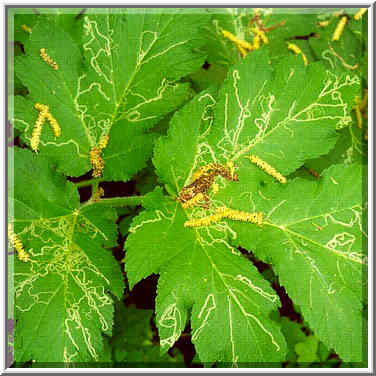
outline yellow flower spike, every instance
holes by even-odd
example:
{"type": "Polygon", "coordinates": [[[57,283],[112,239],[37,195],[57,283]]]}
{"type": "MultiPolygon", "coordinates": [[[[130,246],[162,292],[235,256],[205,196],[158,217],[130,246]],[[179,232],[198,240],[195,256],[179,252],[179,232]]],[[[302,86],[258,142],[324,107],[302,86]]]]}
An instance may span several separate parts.
{"type": "Polygon", "coordinates": [[[30,142],[31,147],[33,151],[37,152],[39,147],[40,139],[41,134],[44,121],[48,113],[49,108],[45,105],[38,103],[34,104],[34,108],[40,112],[37,118],[32,132],[32,136],[30,142]]]}
{"type": "Polygon", "coordinates": [[[233,162],[231,161],[227,161],[225,167],[226,165],[227,170],[228,168],[232,176],[234,176],[235,171],[235,167],[233,162]]]}
{"type": "Polygon", "coordinates": [[[256,35],[253,39],[253,47],[255,50],[260,48],[260,43],[261,39],[259,35],[256,35]]]}
{"type": "Polygon", "coordinates": [[[45,48],[41,48],[40,51],[40,55],[43,60],[50,66],[55,70],[58,70],[58,65],[47,53],[45,48]]]}
{"type": "Polygon", "coordinates": [[[345,26],[347,22],[347,17],[343,16],[338,23],[332,37],[332,41],[338,41],[340,38],[344,30],[345,26]]]}
{"type": "Polygon", "coordinates": [[[99,201],[100,198],[104,196],[104,191],[102,187],[98,187],[97,191],[94,194],[92,199],[94,202],[99,201]]]}
{"type": "Polygon", "coordinates": [[[218,222],[223,218],[227,218],[233,220],[253,223],[261,227],[263,223],[263,213],[259,212],[251,213],[240,211],[225,207],[219,207],[214,214],[202,218],[189,220],[184,223],[184,227],[205,227],[218,222]]]}
{"type": "Polygon", "coordinates": [[[362,116],[361,112],[360,107],[359,105],[355,105],[354,107],[353,105],[353,110],[354,109],[357,121],[357,125],[361,130],[362,126],[362,116]]]}
{"type": "Polygon", "coordinates": [[[301,55],[305,66],[309,65],[308,64],[308,60],[306,56],[296,44],[290,43],[288,41],[287,46],[287,48],[292,51],[296,54],[298,55],[299,54],[301,55]]]}
{"type": "Polygon", "coordinates": [[[91,148],[90,153],[90,160],[93,170],[92,176],[95,178],[98,178],[102,176],[104,168],[104,162],[101,156],[101,149],[99,149],[99,148],[95,146],[91,148]]]}
{"type": "Polygon", "coordinates": [[[181,206],[185,209],[187,208],[191,208],[197,205],[199,202],[200,201],[204,200],[204,194],[201,192],[200,192],[191,199],[185,202],[182,202],[181,206]]]}
{"type": "Polygon", "coordinates": [[[254,28],[251,28],[251,30],[255,35],[253,39],[253,47],[254,49],[258,49],[260,46],[260,42],[263,42],[264,44],[268,44],[268,39],[264,31],[260,30],[259,26],[254,28]]]}
{"type": "Polygon", "coordinates": [[[328,20],[326,21],[321,21],[319,22],[319,26],[323,28],[329,25],[329,21],[328,20]]]}
{"type": "Polygon", "coordinates": [[[30,142],[31,147],[34,152],[38,152],[39,145],[42,129],[44,118],[44,116],[40,113],[34,125],[34,126],[31,139],[30,142]]]}
{"type": "Polygon", "coordinates": [[[105,149],[108,143],[109,139],[109,135],[103,135],[100,139],[98,146],[101,150],[105,149]]]}
{"type": "Polygon", "coordinates": [[[248,53],[246,49],[245,49],[240,45],[236,44],[238,45],[236,45],[240,53],[243,58],[247,56],[247,52],[248,53]]]}
{"type": "Polygon", "coordinates": [[[55,138],[56,137],[59,137],[61,134],[61,129],[58,123],[54,117],[49,113],[51,112],[47,112],[46,117],[46,118],[50,124],[51,127],[54,133],[55,138]]]}
{"type": "Polygon", "coordinates": [[[209,201],[208,192],[210,188],[212,188],[215,183],[215,179],[218,175],[227,180],[234,181],[239,181],[238,176],[230,169],[226,167],[219,163],[211,163],[201,167],[193,173],[193,182],[183,187],[179,192],[177,200],[182,203],[188,205],[185,207],[190,207],[195,204],[202,199],[207,203],[203,206],[208,208],[210,200],[209,201]],[[195,197],[201,193],[199,198],[195,197]]]}
{"type": "Polygon", "coordinates": [[[39,104],[41,103],[36,103],[34,106],[34,108],[41,112],[43,112],[45,114],[49,111],[49,107],[47,105],[39,104]]]}
{"type": "Polygon", "coordinates": [[[306,66],[308,65],[308,60],[305,54],[302,52],[301,55],[303,59],[305,67],[306,66]]]}
{"type": "Polygon", "coordinates": [[[364,91],[364,95],[360,103],[359,102],[360,111],[363,112],[365,110],[368,105],[368,91],[366,88],[364,91]]]}
{"type": "Polygon", "coordinates": [[[14,233],[12,226],[9,222],[8,224],[8,237],[12,244],[13,242],[14,249],[16,250],[18,257],[19,260],[24,262],[28,262],[30,260],[30,256],[28,254],[24,249],[24,247],[21,241],[18,236],[14,233]]]}
{"type": "Polygon", "coordinates": [[[189,220],[184,223],[184,227],[199,227],[208,226],[214,223],[218,222],[223,218],[223,214],[221,213],[215,213],[215,214],[205,217],[197,219],[193,219],[189,220]]]}
{"type": "Polygon", "coordinates": [[[299,47],[295,44],[291,43],[287,43],[287,48],[292,51],[296,54],[300,54],[302,52],[299,47]]]}
{"type": "Polygon", "coordinates": [[[254,155],[249,155],[251,156],[246,156],[246,158],[250,159],[251,162],[255,164],[265,172],[273,177],[281,183],[284,184],[287,182],[287,179],[274,168],[266,162],[254,155]]]}
{"type": "Polygon", "coordinates": [[[260,31],[260,34],[259,35],[261,39],[264,44],[268,44],[268,39],[265,33],[266,32],[260,31]]]}
{"type": "Polygon", "coordinates": [[[250,222],[259,225],[257,226],[262,226],[263,222],[263,213],[261,212],[250,213],[233,209],[227,208],[226,212],[225,213],[225,217],[234,220],[242,221],[246,222],[250,222]]]}
{"type": "Polygon", "coordinates": [[[354,19],[357,21],[361,19],[363,15],[367,12],[367,8],[362,8],[354,15],[354,19]]]}
{"type": "Polygon", "coordinates": [[[213,183],[212,188],[213,193],[215,194],[219,192],[219,185],[215,183],[213,183]]]}
{"type": "Polygon", "coordinates": [[[22,30],[23,30],[28,33],[30,34],[32,33],[32,29],[26,25],[24,24],[22,25],[21,26],[22,30]]]}
{"type": "Polygon", "coordinates": [[[215,167],[216,166],[212,163],[209,164],[201,167],[199,169],[194,172],[192,177],[193,181],[197,180],[199,178],[204,174],[211,170],[213,170],[215,167]]]}
{"type": "Polygon", "coordinates": [[[222,32],[223,36],[231,41],[236,45],[240,52],[243,58],[244,57],[248,54],[246,53],[253,50],[253,46],[249,42],[241,40],[234,35],[230,32],[226,30],[222,30],[222,32]]]}

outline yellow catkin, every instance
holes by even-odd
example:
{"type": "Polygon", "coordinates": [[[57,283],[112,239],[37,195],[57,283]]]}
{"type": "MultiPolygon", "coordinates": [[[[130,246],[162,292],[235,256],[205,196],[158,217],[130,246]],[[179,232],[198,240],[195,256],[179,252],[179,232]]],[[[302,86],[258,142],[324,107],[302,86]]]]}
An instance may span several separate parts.
{"type": "Polygon", "coordinates": [[[197,205],[199,202],[200,201],[204,199],[204,194],[200,192],[198,194],[194,196],[191,200],[184,202],[181,204],[182,208],[186,209],[187,208],[191,208],[197,205]]]}
{"type": "Polygon", "coordinates": [[[21,26],[22,30],[23,30],[28,33],[30,34],[32,33],[32,29],[26,25],[24,24],[22,25],[21,26]]]}
{"type": "Polygon", "coordinates": [[[248,53],[246,49],[244,49],[241,45],[237,45],[237,47],[242,57],[246,57],[247,53],[248,53]]]}
{"type": "Polygon", "coordinates": [[[361,102],[359,104],[360,111],[362,112],[367,108],[368,104],[368,91],[366,88],[364,91],[364,95],[361,102]]]}
{"type": "Polygon", "coordinates": [[[186,227],[199,227],[208,226],[212,224],[220,221],[223,217],[223,213],[219,212],[209,216],[197,219],[192,219],[185,222],[184,225],[186,227]]]}
{"type": "Polygon", "coordinates": [[[213,169],[215,166],[215,165],[211,163],[207,165],[201,167],[193,173],[192,177],[193,181],[198,179],[199,178],[205,173],[213,169]]]}
{"type": "Polygon", "coordinates": [[[306,66],[308,65],[308,60],[305,54],[302,52],[301,55],[303,59],[305,67],[306,66]]]}
{"type": "Polygon", "coordinates": [[[93,201],[97,201],[102,197],[104,196],[104,191],[102,187],[98,187],[97,191],[94,193],[93,197],[93,201]]]}
{"type": "Polygon", "coordinates": [[[226,161],[226,166],[230,172],[231,176],[233,177],[235,176],[235,172],[236,168],[233,162],[232,161],[228,161],[227,163],[226,161]]]}
{"type": "Polygon", "coordinates": [[[243,57],[246,56],[247,52],[253,50],[253,46],[249,42],[238,39],[237,37],[230,32],[226,30],[222,30],[222,32],[223,36],[231,41],[236,45],[240,52],[243,57]]]}
{"type": "Polygon", "coordinates": [[[288,43],[287,46],[288,49],[292,51],[296,54],[300,54],[302,52],[300,48],[295,44],[291,43],[288,43]]]}
{"type": "Polygon", "coordinates": [[[49,107],[46,105],[38,103],[37,102],[34,106],[34,108],[41,112],[45,113],[45,114],[49,111],[49,107]]]}
{"type": "Polygon", "coordinates": [[[61,129],[58,123],[54,117],[52,116],[50,112],[49,111],[46,115],[46,119],[47,119],[54,133],[55,138],[56,137],[59,137],[61,134],[61,129]]]}
{"type": "Polygon", "coordinates": [[[288,49],[294,52],[294,53],[298,55],[299,53],[302,57],[304,62],[305,67],[306,66],[308,65],[308,60],[306,56],[297,45],[292,43],[288,43],[287,46],[288,49]]]}
{"type": "Polygon", "coordinates": [[[263,220],[263,213],[260,212],[252,213],[245,212],[225,207],[219,207],[214,214],[209,216],[197,219],[192,219],[185,222],[184,225],[186,227],[201,227],[208,226],[212,224],[220,221],[221,219],[226,218],[233,220],[248,222],[256,224],[259,226],[262,226],[263,220]]]}
{"type": "Polygon", "coordinates": [[[213,183],[212,188],[213,193],[215,194],[219,192],[219,185],[217,183],[213,183]]]}
{"type": "Polygon", "coordinates": [[[360,20],[365,13],[367,12],[367,8],[362,8],[354,15],[354,19],[356,20],[360,20]]]}
{"type": "Polygon", "coordinates": [[[266,32],[260,31],[260,34],[259,35],[261,39],[264,44],[268,44],[268,39],[265,33],[266,32]]]}
{"type": "Polygon", "coordinates": [[[40,51],[40,55],[43,60],[50,66],[55,70],[58,70],[58,65],[47,53],[45,48],[41,48],[40,51]]]}
{"type": "Polygon", "coordinates": [[[320,27],[325,27],[329,25],[329,21],[328,20],[326,21],[320,21],[319,24],[320,27]]]}
{"type": "Polygon", "coordinates": [[[92,176],[95,178],[98,178],[102,176],[104,168],[104,162],[101,156],[101,149],[95,146],[91,148],[90,153],[90,160],[93,170],[92,176]]]}
{"type": "Polygon", "coordinates": [[[263,220],[263,214],[262,212],[258,212],[252,213],[236,210],[228,208],[225,208],[223,216],[230,219],[235,220],[247,222],[249,222],[259,225],[257,226],[262,226],[263,220]]]}
{"type": "Polygon", "coordinates": [[[264,31],[261,30],[257,27],[253,28],[251,28],[251,30],[254,34],[253,43],[253,47],[254,49],[258,49],[260,47],[260,43],[263,42],[264,44],[268,44],[268,39],[264,31]]]}
{"type": "Polygon", "coordinates": [[[287,180],[283,175],[278,172],[271,166],[266,162],[262,160],[258,157],[254,155],[247,156],[247,158],[251,159],[249,160],[263,170],[268,174],[272,176],[281,183],[284,184],[288,181],[287,180]]]}
{"type": "Polygon", "coordinates": [[[259,35],[255,35],[257,36],[254,36],[253,41],[253,48],[255,49],[259,49],[260,47],[260,45],[261,39],[259,35]]]}
{"type": "Polygon", "coordinates": [[[109,135],[103,135],[100,139],[98,146],[101,150],[105,149],[108,143],[109,139],[109,135]]]}
{"type": "Polygon", "coordinates": [[[332,41],[338,41],[340,38],[342,34],[344,29],[347,22],[347,17],[343,16],[338,23],[332,37],[332,41]]]}
{"type": "Polygon", "coordinates": [[[30,260],[30,258],[28,254],[24,249],[23,245],[21,241],[17,235],[14,232],[11,224],[8,224],[8,237],[17,253],[18,257],[19,260],[22,261],[26,262],[30,260]]]}
{"type": "Polygon", "coordinates": [[[43,124],[49,110],[48,106],[38,103],[34,104],[34,108],[40,112],[35,122],[30,143],[32,150],[36,152],[38,151],[43,124]]]}
{"type": "Polygon", "coordinates": [[[357,124],[358,128],[362,128],[362,114],[360,108],[360,106],[359,105],[355,105],[354,107],[353,105],[353,110],[354,109],[357,121],[357,124]]]}
{"type": "Polygon", "coordinates": [[[34,152],[38,152],[39,145],[42,129],[44,118],[44,116],[40,113],[34,125],[34,126],[31,139],[30,142],[31,147],[34,152]]]}

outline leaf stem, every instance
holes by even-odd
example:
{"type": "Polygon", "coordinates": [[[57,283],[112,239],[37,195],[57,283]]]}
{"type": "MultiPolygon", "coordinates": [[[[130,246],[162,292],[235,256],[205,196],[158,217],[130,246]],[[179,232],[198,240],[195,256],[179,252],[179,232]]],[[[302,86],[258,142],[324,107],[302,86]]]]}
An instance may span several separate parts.
{"type": "Polygon", "coordinates": [[[104,180],[101,178],[93,178],[93,179],[77,182],[72,183],[75,184],[76,187],[79,188],[96,184],[100,184],[99,183],[104,180]]]}
{"type": "Polygon", "coordinates": [[[83,208],[90,205],[107,206],[117,207],[134,206],[141,205],[142,201],[145,196],[128,196],[126,197],[121,197],[107,198],[101,199],[94,201],[95,200],[90,200],[81,205],[81,208],[83,208]]]}

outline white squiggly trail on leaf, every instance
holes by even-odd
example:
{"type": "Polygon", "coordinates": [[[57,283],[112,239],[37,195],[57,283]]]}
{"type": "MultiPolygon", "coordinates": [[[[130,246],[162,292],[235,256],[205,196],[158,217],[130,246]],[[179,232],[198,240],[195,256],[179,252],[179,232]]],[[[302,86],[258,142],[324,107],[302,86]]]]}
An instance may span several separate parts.
{"type": "Polygon", "coordinates": [[[113,302],[111,298],[104,290],[110,286],[110,282],[89,259],[84,249],[80,248],[74,241],[73,236],[85,233],[90,235],[92,239],[99,237],[103,240],[107,240],[107,236],[87,218],[75,211],[73,213],[63,216],[52,218],[44,218],[37,220],[16,220],[15,222],[26,225],[20,233],[26,244],[33,243],[34,247],[29,250],[31,256],[29,273],[14,273],[15,283],[16,309],[21,312],[28,312],[38,305],[49,306],[56,295],[63,287],[64,291],[64,307],[65,311],[64,332],[70,344],[65,346],[62,356],[65,362],[73,361],[80,353],[87,351],[93,359],[99,359],[91,333],[85,322],[90,314],[98,319],[102,331],[108,331],[111,325],[103,311],[107,306],[112,308],[113,302]],[[57,289],[50,290],[50,285],[42,282],[44,278],[56,275],[57,289]],[[74,287],[67,282],[68,280],[74,282],[74,287]],[[79,343],[83,341],[85,350],[79,343]]]}
{"type": "Polygon", "coordinates": [[[240,356],[236,355],[235,348],[235,343],[233,333],[233,323],[231,305],[231,300],[230,296],[227,295],[228,307],[229,325],[230,333],[230,337],[232,356],[232,363],[233,367],[237,367],[237,362],[239,357],[240,356]]]}
{"type": "MultiPolygon", "coordinates": [[[[113,71],[111,70],[107,73],[103,72],[105,68],[109,69],[110,65],[99,63],[98,59],[103,55],[107,57],[111,57],[111,47],[112,43],[111,38],[106,36],[99,30],[97,22],[93,20],[90,20],[88,16],[84,17],[84,22],[83,26],[85,35],[90,36],[90,40],[82,45],[85,51],[89,51],[92,56],[90,60],[90,64],[93,69],[98,75],[98,76],[103,78],[108,84],[113,85],[114,83],[111,77],[113,71]],[[100,46],[91,47],[92,44],[96,44],[100,46]],[[103,41],[101,44],[101,40],[103,41]]],[[[108,23],[107,25],[109,34],[112,35],[114,31],[110,28],[108,23]]]]}
{"type": "Polygon", "coordinates": [[[173,81],[169,81],[165,78],[163,78],[160,86],[157,90],[157,95],[154,97],[148,99],[142,95],[138,93],[136,93],[129,89],[129,93],[135,97],[140,97],[142,101],[125,112],[120,118],[126,117],[129,122],[139,122],[159,117],[156,115],[142,117],[142,113],[138,110],[144,106],[154,102],[162,100],[164,92],[170,87],[176,86],[173,81]]]}
{"type": "Polygon", "coordinates": [[[244,99],[241,102],[238,90],[238,81],[241,80],[240,73],[234,69],[232,76],[232,90],[223,93],[225,99],[224,108],[224,136],[218,140],[216,147],[222,152],[222,157],[227,160],[230,158],[234,161],[247,153],[256,145],[262,142],[270,135],[278,129],[285,128],[293,138],[295,132],[290,123],[299,123],[320,121],[327,120],[336,121],[337,128],[341,128],[351,123],[351,109],[344,101],[340,90],[347,86],[358,85],[360,81],[358,76],[347,76],[340,78],[334,74],[328,71],[326,80],[321,91],[313,102],[296,112],[296,101],[292,102],[285,118],[274,124],[270,122],[272,113],[277,110],[276,106],[277,104],[274,93],[264,93],[265,90],[266,80],[261,86],[260,90],[250,104],[250,99],[244,99]],[[249,108],[255,108],[255,112],[262,114],[253,121],[257,131],[256,135],[244,143],[239,142],[244,129],[245,120],[252,115],[249,108]],[[230,97],[234,98],[239,112],[237,116],[237,121],[229,124],[228,103],[230,97]]]}
{"type": "MultiPolygon", "coordinates": [[[[275,351],[280,351],[281,347],[280,346],[275,339],[273,335],[261,322],[254,314],[247,312],[237,297],[233,288],[229,288],[229,292],[232,299],[235,301],[241,312],[245,317],[249,318],[256,323],[257,326],[270,338],[271,342],[275,347],[275,351]]],[[[228,299],[230,298],[229,296],[228,299]]],[[[234,355],[234,350],[233,353],[234,355]]]]}
{"type": "Polygon", "coordinates": [[[177,307],[177,303],[173,303],[168,306],[164,311],[161,316],[158,322],[160,327],[167,329],[172,329],[172,333],[171,333],[170,337],[164,338],[160,340],[160,344],[162,347],[165,346],[171,347],[178,339],[183,328],[182,327],[181,312],[177,307]]]}
{"type": "Polygon", "coordinates": [[[129,232],[134,233],[139,229],[145,225],[152,223],[156,223],[161,221],[165,219],[171,222],[175,219],[175,213],[168,213],[171,215],[169,216],[162,211],[160,210],[155,210],[154,212],[155,216],[156,217],[152,218],[142,221],[136,225],[130,227],[129,232]]]}
{"type": "Polygon", "coordinates": [[[192,336],[192,340],[194,341],[198,339],[200,334],[202,330],[208,323],[209,317],[213,311],[217,308],[216,305],[215,298],[214,294],[209,294],[206,299],[200,310],[199,314],[198,315],[198,319],[202,319],[200,326],[195,330],[193,331],[192,336]],[[205,313],[205,316],[202,315],[205,313]]]}

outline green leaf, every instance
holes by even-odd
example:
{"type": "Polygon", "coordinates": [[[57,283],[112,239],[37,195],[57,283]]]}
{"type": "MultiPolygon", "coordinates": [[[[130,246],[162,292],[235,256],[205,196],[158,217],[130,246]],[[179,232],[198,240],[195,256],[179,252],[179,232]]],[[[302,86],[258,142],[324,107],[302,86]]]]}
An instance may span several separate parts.
{"type": "Polygon", "coordinates": [[[298,56],[281,60],[275,78],[271,80],[266,55],[261,51],[255,51],[252,57],[248,57],[229,73],[227,81],[220,91],[220,98],[216,107],[215,120],[212,131],[209,136],[211,145],[215,145],[214,153],[222,159],[235,161],[249,152],[261,157],[283,174],[287,174],[302,166],[304,159],[325,154],[334,146],[337,136],[334,129],[343,127],[351,123],[351,110],[345,100],[359,90],[359,76],[338,76],[324,70],[321,64],[311,64],[305,69],[298,56]]]}
{"type": "Polygon", "coordinates": [[[156,191],[147,196],[150,201],[146,209],[135,219],[130,230],[131,234],[125,243],[128,276],[130,287],[151,273],[159,273],[157,304],[157,321],[162,350],[167,351],[179,337],[184,328],[190,310],[193,333],[192,339],[202,361],[212,363],[218,360],[231,365],[256,362],[274,362],[283,359],[285,343],[277,327],[268,317],[268,313],[276,306],[278,299],[267,283],[243,257],[223,239],[216,241],[203,231],[195,233],[183,226],[186,216],[181,208],[167,197],[163,198],[160,191],[156,191]],[[151,208],[159,202],[159,210],[151,208]]]}
{"type": "Polygon", "coordinates": [[[173,9],[168,11],[147,9],[106,9],[102,15],[91,9],[83,17],[81,45],[57,25],[70,29],[64,22],[51,22],[52,16],[39,16],[30,38],[25,44],[26,56],[17,57],[15,65],[17,74],[30,91],[30,95],[21,106],[16,106],[13,121],[25,129],[25,139],[30,140],[33,126],[38,114],[33,107],[36,102],[49,105],[50,111],[59,123],[62,130],[61,136],[55,140],[50,130],[43,129],[39,151],[53,160],[64,173],[73,176],[81,175],[90,169],[89,156],[90,148],[98,144],[101,136],[109,134],[110,142],[103,155],[106,166],[105,176],[106,180],[126,180],[139,169],[143,167],[150,156],[153,137],[144,131],[157,123],[160,119],[186,101],[191,95],[190,85],[177,83],[181,77],[198,69],[203,64],[203,56],[194,51],[200,44],[200,28],[206,21],[205,17],[196,12],[189,14],[186,10],[173,9]],[[54,70],[40,58],[40,48],[46,48],[47,53],[57,62],[59,69],[54,70]],[[123,150],[118,145],[131,144],[134,139],[136,145],[123,150]],[[128,163],[135,153],[135,165],[128,163]]]}
{"type": "Polygon", "coordinates": [[[329,153],[338,138],[336,130],[352,122],[349,101],[359,89],[359,77],[347,74],[342,76],[326,71],[320,63],[310,64],[306,69],[296,55],[282,60],[274,73],[268,62],[267,52],[259,50],[249,55],[231,70],[217,96],[215,91],[201,93],[174,116],[167,136],[160,139],[156,145],[153,160],[158,174],[172,197],[164,196],[161,190],[154,191],[143,202],[144,210],[134,219],[125,245],[127,269],[130,287],[153,272],[159,274],[157,304],[157,320],[162,348],[167,349],[179,338],[187,320],[191,320],[193,342],[202,362],[209,364],[217,361],[229,365],[280,362],[285,352],[285,344],[277,324],[270,321],[269,314],[276,306],[278,299],[262,276],[233,246],[239,246],[251,250],[264,261],[272,261],[283,285],[296,304],[301,305],[304,316],[319,338],[345,358],[358,359],[361,355],[361,307],[363,258],[360,230],[354,225],[362,218],[361,169],[346,169],[347,177],[331,176],[338,186],[328,177],[322,181],[322,194],[313,182],[293,181],[280,187],[273,178],[244,157],[254,153],[285,175],[292,173],[307,160],[329,153]],[[176,200],[176,195],[191,182],[194,170],[210,163],[233,164],[239,181],[230,181],[217,176],[218,192],[208,188],[209,209],[198,206],[184,210],[176,200]],[[267,221],[262,229],[254,224],[221,218],[208,225],[192,228],[185,226],[186,221],[207,217],[223,206],[249,213],[264,212],[267,221]],[[289,257],[287,231],[298,233],[291,246],[300,241],[313,248],[312,254],[294,253],[300,268],[296,271],[289,257]],[[348,240],[340,223],[331,225],[331,207],[339,208],[350,205],[348,212],[334,213],[336,220],[352,224],[348,240]],[[317,213],[322,232],[303,220],[307,210],[317,213]],[[324,259],[322,247],[328,243],[330,261],[314,258],[317,253],[324,259]],[[345,334],[337,335],[340,323],[338,316],[344,319],[345,334]],[[328,319],[322,323],[323,307],[328,307],[328,319]],[[339,269],[346,268],[346,274],[343,278],[336,269],[338,258],[339,269]],[[316,264],[324,269],[316,274],[316,264]],[[298,227],[288,228],[298,220],[298,227]],[[323,274],[328,288],[321,280],[323,274]],[[351,244],[353,251],[345,250],[351,244]]]}
{"type": "Polygon", "coordinates": [[[324,62],[331,71],[346,72],[360,72],[360,59],[362,55],[362,44],[352,31],[347,23],[340,38],[337,42],[332,40],[333,35],[340,20],[344,15],[337,17],[332,17],[329,21],[329,25],[318,30],[319,38],[310,38],[309,42],[316,56],[324,62]]]}
{"type": "Polygon", "coordinates": [[[73,184],[54,172],[50,163],[42,157],[37,157],[29,151],[14,149],[14,179],[9,186],[10,192],[9,198],[13,200],[14,212],[10,218],[15,232],[23,243],[24,247],[31,259],[27,262],[19,261],[15,255],[14,278],[16,323],[15,360],[20,362],[32,359],[38,362],[49,362],[64,363],[92,361],[98,359],[103,347],[101,333],[112,334],[113,302],[109,292],[119,297],[123,290],[123,285],[121,271],[110,251],[104,248],[113,245],[116,239],[116,215],[113,209],[98,209],[93,206],[88,205],[80,210],[78,193],[73,184]]]}
{"type": "Polygon", "coordinates": [[[189,103],[179,111],[175,113],[170,123],[168,133],[168,137],[161,137],[158,141],[155,146],[153,161],[161,181],[169,186],[167,189],[171,192],[177,193],[184,186],[187,175],[187,170],[192,162],[192,156],[195,155],[200,144],[200,129],[206,134],[210,129],[214,119],[213,114],[213,108],[215,104],[215,100],[213,96],[215,89],[212,89],[199,94],[189,103]],[[177,153],[178,148],[181,152],[177,153]]]}
{"type": "Polygon", "coordinates": [[[115,316],[113,336],[110,340],[114,356],[114,365],[118,367],[119,365],[129,367],[184,367],[183,357],[179,354],[174,358],[167,354],[161,356],[159,346],[152,343],[152,339],[153,335],[150,324],[153,311],[144,309],[138,309],[133,306],[126,307],[122,301],[117,301],[115,307],[115,316]]]}
{"type": "Polygon", "coordinates": [[[359,164],[363,164],[367,162],[367,145],[364,141],[364,135],[362,130],[360,129],[354,124],[339,131],[340,136],[333,150],[327,155],[314,159],[306,161],[305,166],[312,169],[312,168],[319,173],[334,164],[346,164],[346,165],[354,163],[359,164]]]}
{"type": "Polygon", "coordinates": [[[315,362],[319,360],[317,353],[319,342],[318,338],[313,335],[311,335],[304,339],[306,340],[295,345],[295,350],[298,355],[298,360],[297,358],[298,363],[311,363],[315,362]]]}
{"type": "Polygon", "coordinates": [[[208,53],[208,62],[212,64],[214,63],[227,68],[241,60],[241,56],[235,44],[223,37],[221,29],[226,30],[243,40],[247,39],[249,42],[249,36],[246,30],[246,25],[249,19],[252,17],[253,9],[249,8],[211,8],[207,10],[211,16],[211,23],[205,27],[205,32],[207,36],[205,46],[202,48],[208,53]]]}
{"type": "MultiPolygon", "coordinates": [[[[204,49],[208,52],[208,61],[211,63],[216,63],[226,67],[233,65],[241,60],[241,55],[235,43],[223,37],[222,30],[230,31],[237,38],[245,41],[253,45],[255,34],[252,30],[262,27],[266,29],[265,34],[267,41],[265,44],[261,43],[259,48],[267,50],[270,57],[273,61],[292,53],[288,51],[286,42],[297,37],[304,37],[308,38],[317,28],[317,19],[319,10],[315,9],[289,8],[242,8],[214,9],[208,10],[212,16],[212,24],[207,27],[207,42],[204,49]],[[255,17],[258,17],[257,22],[255,17]]],[[[303,53],[310,55],[305,47],[303,53]]],[[[252,55],[255,51],[251,51],[248,55],[252,55]]],[[[313,61],[310,56],[308,61],[313,61]]]]}
{"type": "Polygon", "coordinates": [[[243,224],[237,224],[233,227],[238,236],[236,242],[247,248],[252,248],[257,256],[272,263],[281,283],[285,288],[292,300],[300,307],[306,321],[328,348],[332,348],[346,361],[360,362],[363,357],[363,345],[364,341],[362,315],[362,304],[367,298],[367,282],[366,275],[367,255],[366,250],[367,230],[363,221],[367,208],[362,192],[362,167],[355,165],[338,165],[330,168],[325,171],[319,182],[306,181],[297,178],[285,186],[269,185],[261,193],[253,196],[253,204],[266,215],[266,221],[263,229],[255,232],[253,238],[249,237],[248,227],[243,224]]]}
{"type": "Polygon", "coordinates": [[[294,321],[291,321],[288,317],[283,316],[278,318],[281,325],[281,329],[286,341],[288,351],[287,352],[286,360],[289,367],[296,367],[297,356],[294,348],[297,343],[304,341],[305,335],[301,329],[301,325],[294,321]]]}
{"type": "Polygon", "coordinates": [[[10,9],[8,15],[8,21],[10,25],[10,32],[12,36],[12,40],[24,43],[30,36],[29,32],[33,27],[37,20],[38,16],[35,9],[29,8],[16,8],[14,9],[10,9]]]}

